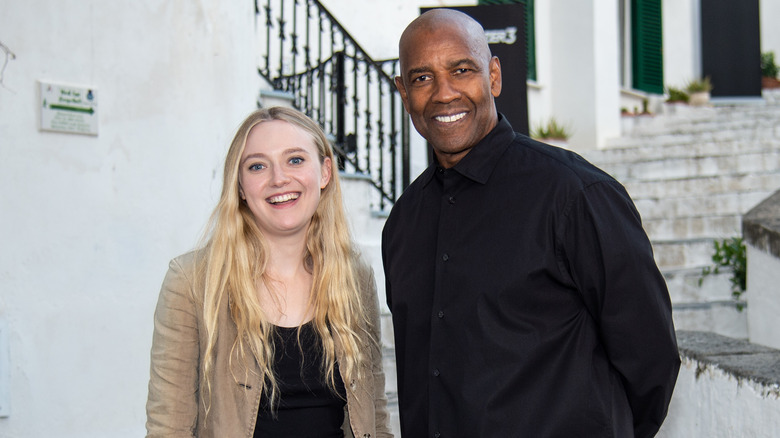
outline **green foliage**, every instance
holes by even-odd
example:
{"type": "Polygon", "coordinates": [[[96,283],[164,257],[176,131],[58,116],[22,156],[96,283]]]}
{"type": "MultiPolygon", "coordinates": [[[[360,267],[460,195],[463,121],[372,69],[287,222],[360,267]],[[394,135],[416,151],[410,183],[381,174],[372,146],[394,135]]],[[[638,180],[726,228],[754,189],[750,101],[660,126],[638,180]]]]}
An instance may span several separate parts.
{"type": "Polygon", "coordinates": [[[709,76],[702,79],[694,79],[688,82],[685,87],[685,91],[689,94],[700,92],[707,92],[711,91],[713,87],[711,82],[709,76]]]}
{"type": "Polygon", "coordinates": [[[734,237],[714,242],[714,253],[711,258],[715,265],[703,268],[701,276],[699,280],[700,287],[704,277],[711,274],[719,274],[722,267],[731,271],[730,283],[733,296],[737,301],[746,290],[746,275],[747,271],[746,252],[746,247],[741,237],[734,237]]]}
{"type": "Polygon", "coordinates": [[[554,118],[550,118],[547,122],[544,122],[537,125],[531,130],[530,137],[537,139],[556,139],[567,140],[571,135],[569,129],[564,125],[560,123],[554,118]]]}
{"type": "Polygon", "coordinates": [[[761,54],[761,68],[762,76],[767,77],[776,78],[778,75],[778,71],[780,68],[775,63],[774,56],[774,52],[770,51],[771,52],[765,52],[761,54]]]}
{"type": "Polygon", "coordinates": [[[689,99],[689,96],[687,92],[681,89],[671,86],[667,86],[667,93],[669,96],[666,101],[669,102],[683,102],[687,103],[689,99]]]}

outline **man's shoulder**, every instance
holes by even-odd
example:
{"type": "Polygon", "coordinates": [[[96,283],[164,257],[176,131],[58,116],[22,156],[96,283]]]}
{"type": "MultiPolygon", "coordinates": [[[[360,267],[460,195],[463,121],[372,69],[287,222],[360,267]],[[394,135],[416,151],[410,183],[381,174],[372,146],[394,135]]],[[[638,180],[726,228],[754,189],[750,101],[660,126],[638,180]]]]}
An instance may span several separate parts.
{"type": "Polygon", "coordinates": [[[516,132],[512,144],[506,151],[516,157],[525,166],[533,166],[538,170],[542,170],[544,174],[553,177],[566,179],[570,178],[586,185],[601,181],[615,182],[613,177],[595,165],[591,163],[579,154],[573,151],[541,142],[516,132]]]}

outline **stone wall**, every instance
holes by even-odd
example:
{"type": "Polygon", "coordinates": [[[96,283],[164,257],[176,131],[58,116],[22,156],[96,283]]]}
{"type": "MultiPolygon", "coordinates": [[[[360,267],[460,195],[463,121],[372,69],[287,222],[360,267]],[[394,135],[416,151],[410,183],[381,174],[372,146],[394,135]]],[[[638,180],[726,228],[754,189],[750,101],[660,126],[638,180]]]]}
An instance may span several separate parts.
{"type": "Polygon", "coordinates": [[[752,342],[780,349],[780,290],[777,286],[780,282],[780,190],[769,197],[747,213],[743,219],[743,233],[747,248],[747,293],[745,294],[748,305],[747,323],[748,327],[748,337],[752,342]]]}

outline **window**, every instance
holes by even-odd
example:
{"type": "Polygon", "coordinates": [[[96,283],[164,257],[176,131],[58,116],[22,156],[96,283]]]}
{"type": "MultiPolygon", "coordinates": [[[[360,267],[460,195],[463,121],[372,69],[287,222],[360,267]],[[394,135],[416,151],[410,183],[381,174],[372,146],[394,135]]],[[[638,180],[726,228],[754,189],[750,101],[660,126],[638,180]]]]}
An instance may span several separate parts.
{"type": "Polygon", "coordinates": [[[660,94],[664,93],[663,76],[662,18],[661,13],[661,0],[631,0],[630,4],[631,30],[631,84],[633,88],[646,92],[660,94]]]}
{"type": "Polygon", "coordinates": [[[527,78],[535,81],[537,78],[535,58],[534,5],[534,0],[479,0],[478,5],[485,5],[508,4],[517,3],[525,5],[525,30],[527,45],[526,49],[527,55],[527,78]]]}

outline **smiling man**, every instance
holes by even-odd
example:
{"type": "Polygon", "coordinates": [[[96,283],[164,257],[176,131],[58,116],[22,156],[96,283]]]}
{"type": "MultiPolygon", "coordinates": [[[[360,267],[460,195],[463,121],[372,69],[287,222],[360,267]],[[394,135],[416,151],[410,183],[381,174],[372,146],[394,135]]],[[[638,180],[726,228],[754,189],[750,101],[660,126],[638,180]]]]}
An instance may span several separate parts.
{"type": "Polygon", "coordinates": [[[466,15],[453,10],[439,9],[424,13],[406,28],[399,43],[401,75],[395,81],[416,129],[432,146],[436,162],[420,175],[395,204],[383,231],[383,254],[388,300],[394,323],[402,435],[412,437],[648,437],[656,434],[665,417],[680,366],[667,287],[653,259],[652,249],[630,197],[618,182],[570,151],[546,145],[514,132],[508,122],[496,111],[494,100],[501,92],[501,70],[498,58],[492,57],[482,27],[466,15]]]}

